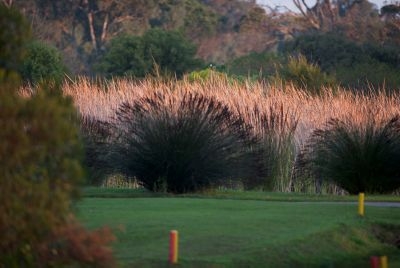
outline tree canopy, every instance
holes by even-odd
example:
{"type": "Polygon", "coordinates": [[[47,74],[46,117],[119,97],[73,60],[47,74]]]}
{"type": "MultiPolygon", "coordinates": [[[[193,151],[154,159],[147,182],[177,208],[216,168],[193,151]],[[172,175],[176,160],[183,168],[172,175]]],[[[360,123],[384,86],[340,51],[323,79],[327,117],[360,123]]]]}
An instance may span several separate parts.
{"type": "Polygon", "coordinates": [[[179,77],[185,73],[190,71],[201,64],[201,60],[195,59],[196,47],[182,36],[179,32],[173,31],[164,31],[160,29],[151,29],[142,36],[138,36],[128,35],[117,37],[111,41],[100,61],[98,68],[103,73],[108,76],[120,76],[125,75],[137,77],[143,77],[147,74],[154,73],[160,71],[164,74],[175,74],[179,77]]]}

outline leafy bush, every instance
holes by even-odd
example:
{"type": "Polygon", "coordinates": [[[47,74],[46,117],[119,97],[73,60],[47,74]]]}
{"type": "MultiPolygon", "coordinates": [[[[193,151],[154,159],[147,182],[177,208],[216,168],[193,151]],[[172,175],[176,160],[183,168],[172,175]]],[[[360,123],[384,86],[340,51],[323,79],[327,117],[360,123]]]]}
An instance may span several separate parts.
{"type": "Polygon", "coordinates": [[[387,121],[377,122],[371,116],[367,123],[365,121],[363,126],[356,124],[349,119],[345,120],[331,119],[324,128],[315,130],[309,142],[305,155],[305,162],[309,170],[316,176],[326,180],[331,180],[352,194],[356,194],[360,192],[377,193],[389,193],[394,191],[400,187],[400,165],[398,164],[400,160],[400,117],[396,116],[387,121]]]}
{"type": "Polygon", "coordinates": [[[88,231],[74,219],[70,219],[67,224],[65,224],[54,229],[51,234],[46,237],[37,247],[38,255],[38,262],[41,264],[47,264],[47,266],[61,267],[102,267],[106,268],[111,267],[115,267],[116,263],[113,257],[111,248],[104,246],[115,240],[115,237],[107,226],[93,231],[88,231]]]}
{"type": "Polygon", "coordinates": [[[153,71],[160,71],[164,75],[176,75],[180,77],[186,72],[190,71],[201,65],[200,60],[195,59],[196,47],[184,38],[179,32],[173,31],[168,32],[158,29],[151,29],[142,36],[123,36],[113,39],[104,55],[100,60],[98,66],[98,70],[108,76],[129,76],[142,77],[152,73],[158,75],[153,71]],[[156,66],[158,70],[154,70],[156,66]]]}
{"type": "Polygon", "coordinates": [[[196,191],[222,184],[227,180],[255,177],[259,161],[257,152],[250,150],[251,146],[255,146],[257,141],[252,135],[248,126],[244,124],[243,120],[229,111],[228,107],[215,99],[196,94],[186,93],[180,101],[162,93],[155,93],[148,97],[144,97],[131,104],[125,103],[117,111],[117,120],[116,124],[120,133],[116,149],[118,157],[114,159],[113,166],[119,166],[125,175],[134,177],[146,188],[152,191],[165,191],[175,193],[180,193],[196,191]]]}
{"type": "Polygon", "coordinates": [[[101,58],[99,63],[96,68],[101,72],[109,76],[129,76],[144,77],[146,73],[151,71],[152,65],[151,59],[147,59],[144,54],[143,44],[140,37],[136,36],[130,36],[126,35],[124,36],[117,37],[111,40],[105,53],[101,58]]]}
{"type": "Polygon", "coordinates": [[[56,48],[45,44],[38,41],[34,41],[27,45],[27,56],[21,66],[20,71],[23,79],[32,83],[36,83],[45,80],[53,80],[59,82],[62,80],[66,71],[66,68],[63,63],[61,55],[56,48]]]}
{"type": "Polygon", "coordinates": [[[277,79],[293,83],[296,87],[304,89],[311,93],[316,94],[320,94],[324,86],[325,87],[332,87],[335,83],[335,79],[325,73],[323,73],[318,65],[310,63],[307,60],[304,56],[301,55],[297,57],[290,57],[287,64],[282,66],[278,70],[277,79]]]}
{"type": "Polygon", "coordinates": [[[190,73],[189,73],[187,77],[190,82],[202,82],[206,81],[210,79],[227,79],[227,78],[226,74],[223,73],[213,69],[212,67],[204,69],[198,71],[194,71],[190,73]]]}
{"type": "Polygon", "coordinates": [[[394,68],[389,65],[385,63],[379,62],[375,60],[371,61],[362,63],[357,63],[350,67],[341,67],[336,70],[336,76],[340,79],[341,83],[351,88],[355,88],[364,89],[365,91],[376,90],[389,91],[398,90],[400,86],[400,70],[394,68]]]}
{"type": "MultiPolygon", "coordinates": [[[[1,89],[0,94],[0,141],[0,160],[1,164],[0,173],[0,231],[2,235],[0,242],[0,263],[6,267],[22,267],[59,266],[56,258],[50,264],[42,261],[39,248],[49,236],[61,228],[67,228],[72,203],[78,196],[78,186],[82,178],[81,156],[82,150],[76,118],[76,111],[70,99],[64,98],[58,89],[38,89],[37,93],[27,98],[21,98],[12,90],[1,89]]],[[[79,259],[65,251],[62,247],[57,254],[68,256],[70,263],[80,263],[79,259]]],[[[77,251],[89,245],[81,244],[77,251]]],[[[90,258],[96,258],[92,251],[90,258]]],[[[60,240],[68,238],[59,236],[60,240]]]]}
{"type": "Polygon", "coordinates": [[[248,77],[267,78],[274,75],[278,66],[284,62],[283,58],[276,54],[268,52],[258,53],[253,52],[249,54],[235,59],[234,59],[226,64],[227,72],[231,75],[235,75],[248,77]]]}
{"type": "Polygon", "coordinates": [[[286,44],[284,52],[292,54],[301,54],[305,56],[308,61],[316,63],[320,67],[322,71],[335,76],[338,81],[342,86],[349,87],[356,89],[370,89],[371,87],[378,88],[384,85],[388,89],[393,90],[397,90],[399,85],[399,74],[398,67],[400,63],[399,50],[397,47],[393,47],[371,44],[373,43],[358,44],[339,35],[331,33],[325,34],[312,34],[300,36],[291,41],[286,44]]]}
{"type": "Polygon", "coordinates": [[[26,52],[25,43],[30,39],[31,35],[29,25],[23,16],[16,9],[7,7],[4,3],[0,3],[0,75],[0,82],[4,75],[2,72],[17,72],[20,65],[23,61],[26,52]]]}

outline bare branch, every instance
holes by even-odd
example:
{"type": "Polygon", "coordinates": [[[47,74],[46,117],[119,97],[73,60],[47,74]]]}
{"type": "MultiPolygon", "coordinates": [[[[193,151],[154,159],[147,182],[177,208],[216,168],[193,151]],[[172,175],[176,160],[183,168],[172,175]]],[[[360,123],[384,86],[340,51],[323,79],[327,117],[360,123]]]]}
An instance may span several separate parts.
{"type": "Polygon", "coordinates": [[[320,24],[319,24],[314,11],[313,12],[313,8],[310,8],[305,2],[305,0],[293,0],[293,3],[296,7],[307,20],[311,25],[313,27],[317,29],[321,28],[320,27],[320,24]]]}
{"type": "Polygon", "coordinates": [[[3,1],[4,5],[8,7],[9,8],[12,6],[13,2],[13,0],[3,0],[2,3],[3,1]]]}
{"type": "Polygon", "coordinates": [[[107,35],[107,31],[109,16],[108,12],[105,17],[103,25],[101,38],[101,42],[104,43],[107,35]]]}
{"type": "Polygon", "coordinates": [[[88,20],[89,24],[89,28],[92,41],[93,48],[96,50],[97,50],[97,45],[95,33],[93,22],[93,14],[91,11],[87,13],[88,20]]]}

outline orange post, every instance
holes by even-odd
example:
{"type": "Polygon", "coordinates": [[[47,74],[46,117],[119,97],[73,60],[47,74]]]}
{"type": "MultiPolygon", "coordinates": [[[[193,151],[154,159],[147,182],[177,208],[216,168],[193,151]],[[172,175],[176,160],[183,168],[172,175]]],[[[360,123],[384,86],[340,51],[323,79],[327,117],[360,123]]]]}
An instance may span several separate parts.
{"type": "Polygon", "coordinates": [[[388,268],[388,261],[387,256],[381,256],[380,259],[380,268],[388,268]]]}
{"type": "Polygon", "coordinates": [[[379,268],[379,257],[377,256],[371,256],[370,261],[370,267],[373,268],[379,268]]]}
{"type": "Polygon", "coordinates": [[[365,211],[364,206],[364,193],[359,193],[358,204],[358,213],[360,216],[364,216],[365,211]]]}
{"type": "Polygon", "coordinates": [[[178,261],[178,231],[174,230],[173,230],[171,231],[170,232],[169,252],[169,263],[174,264],[176,264],[178,261]]]}

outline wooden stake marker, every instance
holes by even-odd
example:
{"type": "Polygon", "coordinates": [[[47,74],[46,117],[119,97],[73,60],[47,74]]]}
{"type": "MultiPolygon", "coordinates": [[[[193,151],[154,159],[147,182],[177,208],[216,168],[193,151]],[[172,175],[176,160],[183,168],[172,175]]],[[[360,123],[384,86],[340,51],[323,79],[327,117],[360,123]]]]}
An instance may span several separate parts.
{"type": "Polygon", "coordinates": [[[380,268],[388,268],[388,260],[387,256],[380,256],[380,268]]]}
{"type": "Polygon", "coordinates": [[[370,261],[370,267],[373,268],[379,268],[379,257],[377,256],[371,256],[370,261]]]}
{"type": "Polygon", "coordinates": [[[170,233],[169,252],[169,262],[170,264],[174,264],[178,263],[178,231],[174,230],[171,230],[170,233]]]}
{"type": "Polygon", "coordinates": [[[358,213],[360,216],[364,216],[365,212],[364,204],[364,200],[365,198],[364,193],[359,193],[358,204],[358,213]]]}

